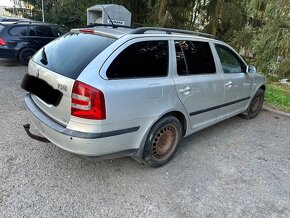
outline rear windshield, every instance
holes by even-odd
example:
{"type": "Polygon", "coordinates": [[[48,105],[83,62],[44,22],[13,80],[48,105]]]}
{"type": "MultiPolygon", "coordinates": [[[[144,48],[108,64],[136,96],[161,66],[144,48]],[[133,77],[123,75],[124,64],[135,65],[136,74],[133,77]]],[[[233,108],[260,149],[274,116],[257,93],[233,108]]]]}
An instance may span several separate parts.
{"type": "Polygon", "coordinates": [[[77,79],[80,74],[91,61],[101,53],[101,52],[115,41],[115,39],[105,37],[91,34],[75,33],[70,32],[58,38],[47,45],[43,48],[38,51],[33,58],[35,62],[50,70],[62,75],[73,79],[77,79]]]}

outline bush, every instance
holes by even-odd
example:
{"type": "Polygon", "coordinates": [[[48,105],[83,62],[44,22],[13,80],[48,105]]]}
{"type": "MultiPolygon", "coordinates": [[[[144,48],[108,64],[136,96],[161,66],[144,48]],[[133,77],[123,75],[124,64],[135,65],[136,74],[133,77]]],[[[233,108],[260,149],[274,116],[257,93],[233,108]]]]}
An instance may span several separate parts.
{"type": "Polygon", "coordinates": [[[270,82],[279,82],[280,78],[279,75],[275,74],[268,74],[267,76],[267,80],[270,82]]]}

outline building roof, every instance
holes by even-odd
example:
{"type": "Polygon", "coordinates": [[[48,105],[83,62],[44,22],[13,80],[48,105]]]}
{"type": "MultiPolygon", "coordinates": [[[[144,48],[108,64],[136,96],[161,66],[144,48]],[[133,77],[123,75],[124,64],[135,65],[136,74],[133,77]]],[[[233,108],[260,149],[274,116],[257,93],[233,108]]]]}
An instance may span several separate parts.
{"type": "Polygon", "coordinates": [[[124,6],[115,4],[105,4],[101,5],[96,5],[91,7],[86,10],[91,11],[102,11],[104,8],[108,13],[108,11],[113,12],[126,13],[131,14],[131,12],[127,10],[124,6]]]}

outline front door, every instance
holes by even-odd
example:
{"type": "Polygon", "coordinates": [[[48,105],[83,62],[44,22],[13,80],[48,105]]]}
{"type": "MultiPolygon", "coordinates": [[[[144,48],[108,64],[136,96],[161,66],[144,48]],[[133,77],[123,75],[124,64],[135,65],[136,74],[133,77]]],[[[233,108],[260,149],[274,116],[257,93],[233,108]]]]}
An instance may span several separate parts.
{"type": "Polygon", "coordinates": [[[224,80],[225,94],[223,106],[220,114],[219,118],[229,117],[241,112],[242,111],[246,110],[246,108],[250,99],[252,88],[253,79],[251,74],[246,73],[246,65],[236,53],[228,47],[220,44],[216,44],[215,47],[220,60],[224,80]]]}
{"type": "Polygon", "coordinates": [[[215,122],[220,111],[219,105],[222,105],[224,94],[224,82],[220,73],[217,73],[215,64],[210,45],[209,42],[184,40],[174,40],[176,55],[176,73],[174,79],[178,96],[185,107],[190,118],[191,125],[192,129],[198,129],[215,122]]]}

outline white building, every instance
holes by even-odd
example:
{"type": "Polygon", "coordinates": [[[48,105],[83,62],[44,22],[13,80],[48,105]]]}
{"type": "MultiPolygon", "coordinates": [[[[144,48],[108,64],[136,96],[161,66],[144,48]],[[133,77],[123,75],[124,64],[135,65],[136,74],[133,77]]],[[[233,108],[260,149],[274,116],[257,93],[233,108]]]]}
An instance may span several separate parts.
{"type": "Polygon", "coordinates": [[[31,13],[31,11],[33,7],[25,2],[26,1],[16,0],[0,0],[0,16],[9,16],[18,17],[22,17],[23,13],[24,12],[31,13]],[[5,10],[8,9],[9,9],[9,11],[5,10]]]}

